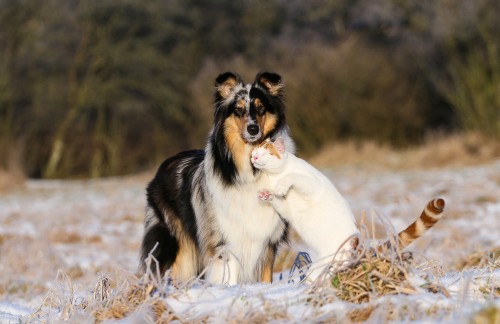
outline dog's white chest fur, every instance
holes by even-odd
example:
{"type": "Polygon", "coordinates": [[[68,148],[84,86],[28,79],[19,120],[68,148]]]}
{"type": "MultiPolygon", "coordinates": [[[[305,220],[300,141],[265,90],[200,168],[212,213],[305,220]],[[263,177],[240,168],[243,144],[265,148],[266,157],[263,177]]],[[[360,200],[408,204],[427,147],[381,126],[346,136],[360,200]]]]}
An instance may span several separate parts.
{"type": "Polygon", "coordinates": [[[256,282],[258,273],[257,268],[265,247],[272,241],[278,241],[283,234],[284,224],[275,211],[271,206],[257,199],[258,190],[269,185],[269,176],[261,173],[257,176],[247,174],[244,182],[221,190],[215,187],[224,185],[218,180],[208,181],[208,187],[213,186],[212,195],[215,220],[226,244],[225,248],[240,264],[237,282],[256,282]],[[251,177],[253,181],[248,181],[251,177]]]}

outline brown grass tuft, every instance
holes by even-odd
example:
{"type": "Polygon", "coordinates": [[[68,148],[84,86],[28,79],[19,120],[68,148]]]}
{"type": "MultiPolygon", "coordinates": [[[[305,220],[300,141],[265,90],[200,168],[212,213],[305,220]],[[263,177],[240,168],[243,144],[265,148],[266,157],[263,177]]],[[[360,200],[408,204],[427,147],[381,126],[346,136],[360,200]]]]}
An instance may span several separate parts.
{"type": "Polygon", "coordinates": [[[402,258],[396,257],[384,252],[380,252],[374,253],[370,248],[362,251],[358,249],[358,256],[355,262],[351,263],[344,269],[335,273],[331,279],[331,284],[336,290],[337,297],[342,300],[354,303],[362,303],[369,302],[378,297],[388,295],[393,295],[401,293],[406,294],[413,294],[417,291],[412,285],[408,279],[408,273],[410,268],[410,264],[402,258]]]}
{"type": "Polygon", "coordinates": [[[146,308],[153,316],[155,323],[165,323],[175,319],[173,313],[167,306],[159,293],[159,287],[155,282],[144,279],[140,281],[135,278],[128,288],[121,290],[117,290],[113,289],[108,278],[103,276],[97,284],[94,290],[94,299],[99,306],[94,313],[94,320],[99,323],[106,320],[123,319],[139,309],[146,308]]]}
{"type": "MultiPolygon", "coordinates": [[[[368,239],[368,227],[362,224],[359,245],[347,262],[332,265],[332,270],[316,280],[309,291],[317,303],[330,302],[336,299],[356,304],[370,303],[382,296],[402,294],[409,295],[417,293],[418,289],[411,283],[410,274],[414,273],[417,267],[414,263],[412,253],[401,251],[395,241],[396,237],[394,233],[389,239],[390,244],[381,244],[372,239],[368,239]],[[334,299],[327,294],[330,288],[333,292],[334,299]]],[[[449,298],[449,294],[444,287],[425,278],[421,278],[425,282],[417,287],[435,293],[441,293],[449,298]]],[[[348,315],[353,321],[367,319],[374,308],[356,308],[353,312],[348,315]]],[[[383,215],[379,215],[382,221],[388,221],[383,219],[383,215]]]]}
{"type": "Polygon", "coordinates": [[[348,312],[347,315],[352,322],[363,322],[367,320],[375,309],[375,306],[371,305],[367,305],[369,306],[359,307],[361,308],[356,308],[348,312]]]}

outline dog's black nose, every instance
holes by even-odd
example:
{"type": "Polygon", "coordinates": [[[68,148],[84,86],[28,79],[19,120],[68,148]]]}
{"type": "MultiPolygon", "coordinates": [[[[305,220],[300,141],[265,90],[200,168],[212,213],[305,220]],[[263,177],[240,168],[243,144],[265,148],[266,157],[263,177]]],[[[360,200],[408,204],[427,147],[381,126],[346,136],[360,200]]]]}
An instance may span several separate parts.
{"type": "Polygon", "coordinates": [[[247,130],[249,134],[253,136],[254,135],[258,134],[259,130],[259,126],[254,124],[250,125],[248,125],[247,130]]]}

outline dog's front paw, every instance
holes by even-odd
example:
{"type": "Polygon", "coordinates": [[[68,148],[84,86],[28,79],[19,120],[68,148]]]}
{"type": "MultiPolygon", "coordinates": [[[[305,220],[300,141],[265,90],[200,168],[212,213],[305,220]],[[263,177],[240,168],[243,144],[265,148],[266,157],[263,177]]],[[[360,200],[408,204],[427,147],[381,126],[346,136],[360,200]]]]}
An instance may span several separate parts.
{"type": "Polygon", "coordinates": [[[258,192],[258,199],[264,201],[271,201],[273,196],[272,195],[269,190],[265,189],[263,189],[258,192]]]}

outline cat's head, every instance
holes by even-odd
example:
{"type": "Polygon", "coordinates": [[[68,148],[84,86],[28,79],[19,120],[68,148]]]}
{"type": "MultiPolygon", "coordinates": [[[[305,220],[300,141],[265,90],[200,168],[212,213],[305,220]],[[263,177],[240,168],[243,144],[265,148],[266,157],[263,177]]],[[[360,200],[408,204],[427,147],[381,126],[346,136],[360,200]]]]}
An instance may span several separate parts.
{"type": "Polygon", "coordinates": [[[281,172],[286,162],[287,154],[285,148],[285,142],[282,137],[278,137],[275,141],[267,140],[263,142],[256,148],[252,151],[251,156],[251,162],[254,167],[263,171],[271,173],[276,173],[281,172]]]}

